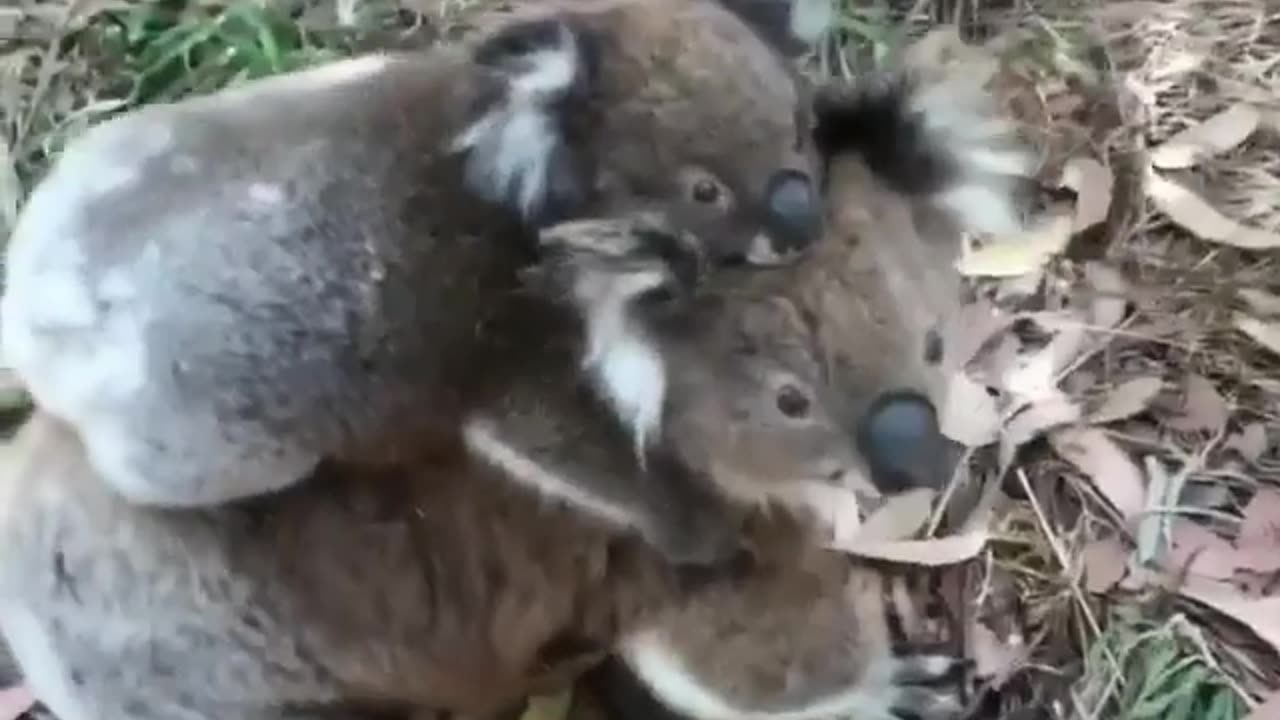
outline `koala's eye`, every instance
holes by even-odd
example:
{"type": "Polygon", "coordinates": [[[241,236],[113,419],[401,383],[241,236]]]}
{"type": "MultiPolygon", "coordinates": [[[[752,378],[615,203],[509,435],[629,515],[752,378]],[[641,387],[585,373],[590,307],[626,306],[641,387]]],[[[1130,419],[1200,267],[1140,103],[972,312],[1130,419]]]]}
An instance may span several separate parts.
{"type": "Polygon", "coordinates": [[[701,179],[694,184],[692,190],[692,197],[696,202],[704,204],[714,204],[719,200],[721,194],[719,185],[712,180],[708,179],[701,179]]]}
{"type": "Polygon", "coordinates": [[[775,399],[778,410],[787,417],[795,419],[804,418],[809,413],[810,402],[807,396],[799,389],[793,385],[784,385],[778,391],[775,399]]]}

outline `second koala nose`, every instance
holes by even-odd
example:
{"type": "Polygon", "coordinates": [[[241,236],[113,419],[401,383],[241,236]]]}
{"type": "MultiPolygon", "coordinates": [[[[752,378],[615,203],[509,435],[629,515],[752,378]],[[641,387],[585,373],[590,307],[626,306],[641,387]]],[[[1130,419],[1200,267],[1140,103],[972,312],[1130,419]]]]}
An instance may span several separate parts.
{"type": "Polygon", "coordinates": [[[870,466],[873,481],[882,492],[898,492],[917,487],[942,488],[948,476],[946,439],[940,431],[935,408],[928,398],[915,391],[898,389],[886,392],[877,397],[859,424],[857,435],[858,446],[870,466]]]}
{"type": "Polygon", "coordinates": [[[765,225],[774,242],[776,252],[781,255],[802,251],[817,242],[822,232],[823,220],[823,210],[821,200],[810,178],[803,173],[795,170],[780,170],[771,177],[766,188],[765,206],[766,210],[765,225]]]}

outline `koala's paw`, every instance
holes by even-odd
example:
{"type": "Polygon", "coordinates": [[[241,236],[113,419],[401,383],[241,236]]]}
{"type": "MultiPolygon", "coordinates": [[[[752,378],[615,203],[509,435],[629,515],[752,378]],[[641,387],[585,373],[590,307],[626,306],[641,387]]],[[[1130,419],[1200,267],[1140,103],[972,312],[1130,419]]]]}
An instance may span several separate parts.
{"type": "Polygon", "coordinates": [[[966,661],[949,654],[899,654],[890,661],[888,676],[880,694],[884,702],[885,717],[906,720],[951,720],[960,717],[964,707],[961,697],[962,671],[966,661]]]}

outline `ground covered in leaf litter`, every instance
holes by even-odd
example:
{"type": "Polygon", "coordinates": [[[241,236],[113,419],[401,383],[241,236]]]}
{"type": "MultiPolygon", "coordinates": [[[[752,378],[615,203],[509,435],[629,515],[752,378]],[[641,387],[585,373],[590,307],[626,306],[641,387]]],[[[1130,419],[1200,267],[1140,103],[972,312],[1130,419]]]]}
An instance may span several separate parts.
{"type": "MultiPolygon", "coordinates": [[[[939,403],[945,432],[970,448],[965,466],[942,493],[917,492],[893,500],[863,526],[883,541],[872,554],[913,565],[947,563],[967,569],[969,592],[953,595],[966,651],[975,662],[986,717],[1280,719],[1280,268],[1280,8],[1269,0],[1086,3],[1059,14],[1015,4],[916,2],[895,27],[913,31],[912,55],[982,73],[1043,160],[1029,191],[1032,227],[1022,238],[968,238],[957,265],[971,297],[948,322],[944,340],[952,373],[939,403]],[[986,43],[960,43],[955,27],[927,28],[930,12],[985,29],[986,43]],[[960,508],[966,520],[946,537],[936,532],[960,508]]],[[[208,2],[156,30],[153,9],[124,0],[80,0],[0,8],[0,37],[13,38],[0,57],[0,219],[8,230],[23,198],[61,142],[121,103],[164,100],[332,57],[362,46],[427,42],[458,29],[468,2],[307,2],[302,21],[251,6],[208,2]]],[[[893,13],[872,2],[846,6],[836,58],[845,60],[895,34],[875,32],[893,13]]],[[[15,717],[29,702],[20,687],[0,692],[0,718],[15,717]]],[[[565,705],[548,700],[531,709],[539,717],[564,717],[565,705]]],[[[12,407],[20,389],[4,391],[12,407]]]]}

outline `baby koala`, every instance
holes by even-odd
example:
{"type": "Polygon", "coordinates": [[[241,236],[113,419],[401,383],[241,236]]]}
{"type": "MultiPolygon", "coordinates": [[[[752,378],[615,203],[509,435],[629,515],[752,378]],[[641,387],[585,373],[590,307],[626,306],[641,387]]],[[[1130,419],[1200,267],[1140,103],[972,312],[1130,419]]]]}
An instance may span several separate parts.
{"type": "Polygon", "coordinates": [[[562,316],[547,310],[502,314],[524,327],[490,327],[488,333],[497,343],[528,337],[507,349],[495,348],[485,355],[519,357],[492,374],[477,371],[477,387],[467,389],[478,398],[462,424],[468,450],[503,470],[506,476],[621,526],[635,528],[675,563],[705,565],[729,559],[737,548],[739,518],[748,508],[772,501],[801,502],[809,486],[855,489],[860,478],[853,439],[828,410],[812,337],[799,315],[776,296],[753,287],[751,273],[724,271],[708,278],[696,238],[670,230],[650,214],[628,217],[566,222],[541,232],[542,261],[522,273],[530,292],[511,304],[549,300],[572,315],[577,326],[544,324],[562,316]]]}

